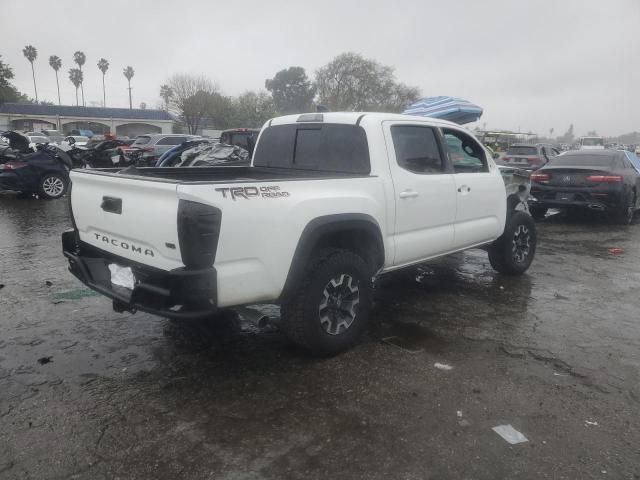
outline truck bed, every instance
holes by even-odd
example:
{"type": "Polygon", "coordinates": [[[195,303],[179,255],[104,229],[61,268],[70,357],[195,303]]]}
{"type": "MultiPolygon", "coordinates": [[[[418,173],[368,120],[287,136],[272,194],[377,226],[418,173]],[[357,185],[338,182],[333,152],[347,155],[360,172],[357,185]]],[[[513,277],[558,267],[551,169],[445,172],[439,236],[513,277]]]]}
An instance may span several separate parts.
{"type": "Polygon", "coordinates": [[[129,178],[144,177],[145,180],[175,183],[224,183],[278,181],[286,181],[310,179],[320,180],[325,179],[370,177],[370,175],[347,173],[284,168],[240,166],[216,166],[214,167],[165,167],[161,168],[149,167],[138,168],[130,167],[123,169],[94,169],[80,170],[84,173],[106,175],[115,175],[129,178]]]}

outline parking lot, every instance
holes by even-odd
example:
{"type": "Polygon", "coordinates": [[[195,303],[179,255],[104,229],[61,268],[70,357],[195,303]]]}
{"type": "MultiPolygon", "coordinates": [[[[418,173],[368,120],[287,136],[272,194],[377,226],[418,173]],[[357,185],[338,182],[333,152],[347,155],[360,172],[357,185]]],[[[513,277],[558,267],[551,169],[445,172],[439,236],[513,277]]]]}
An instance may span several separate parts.
{"type": "Polygon", "coordinates": [[[483,251],[472,251],[379,279],[372,325],[364,339],[348,353],[329,359],[311,358],[289,346],[277,328],[277,307],[263,307],[276,321],[263,330],[242,322],[174,323],[146,314],[115,314],[108,300],[91,292],[69,274],[61,252],[60,235],[70,224],[66,199],[48,202],[2,194],[0,198],[0,411],[0,479],[176,479],[311,479],[342,478],[387,479],[640,478],[640,354],[638,348],[640,337],[640,222],[624,228],[593,215],[573,219],[554,213],[539,223],[539,247],[534,264],[525,276],[512,278],[494,274],[483,251]],[[528,442],[510,445],[491,429],[507,423],[527,437],[528,442]]]}

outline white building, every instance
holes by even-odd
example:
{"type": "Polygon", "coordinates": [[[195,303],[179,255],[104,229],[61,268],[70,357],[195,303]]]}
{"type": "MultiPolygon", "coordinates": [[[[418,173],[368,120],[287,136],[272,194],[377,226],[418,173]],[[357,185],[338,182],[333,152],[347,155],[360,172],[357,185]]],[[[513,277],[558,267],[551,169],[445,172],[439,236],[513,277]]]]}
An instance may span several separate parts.
{"type": "Polygon", "coordinates": [[[55,129],[69,135],[74,130],[89,130],[96,134],[110,133],[119,136],[127,136],[132,138],[140,134],[157,133],[171,133],[174,119],[168,112],[161,110],[93,107],[41,105],[36,104],[5,103],[0,105],[0,131],[8,130],[27,131],[39,131],[43,129],[55,129]]]}

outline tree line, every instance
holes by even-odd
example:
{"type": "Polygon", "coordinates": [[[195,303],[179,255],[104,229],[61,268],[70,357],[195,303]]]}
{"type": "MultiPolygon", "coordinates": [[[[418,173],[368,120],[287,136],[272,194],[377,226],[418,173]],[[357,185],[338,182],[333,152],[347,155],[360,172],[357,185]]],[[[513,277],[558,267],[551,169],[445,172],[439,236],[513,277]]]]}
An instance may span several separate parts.
{"type": "Polygon", "coordinates": [[[408,86],[396,80],[393,68],[351,52],[340,54],[315,72],[315,78],[311,81],[303,67],[293,66],[279,71],[271,78],[265,80],[264,90],[246,92],[236,97],[229,97],[222,94],[216,83],[206,77],[187,74],[175,74],[159,88],[165,109],[175,114],[189,133],[196,133],[204,125],[218,129],[228,128],[234,126],[259,127],[267,120],[275,116],[313,111],[320,106],[332,111],[375,111],[400,112],[420,97],[419,88],[408,86]]]}

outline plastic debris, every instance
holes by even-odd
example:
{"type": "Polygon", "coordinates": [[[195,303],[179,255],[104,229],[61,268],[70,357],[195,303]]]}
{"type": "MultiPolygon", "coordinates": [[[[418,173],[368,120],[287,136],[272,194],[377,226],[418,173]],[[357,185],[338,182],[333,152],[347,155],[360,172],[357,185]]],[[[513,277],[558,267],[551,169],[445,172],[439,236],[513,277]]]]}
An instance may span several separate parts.
{"type": "Polygon", "coordinates": [[[46,282],[45,280],[45,285],[48,287],[52,286],[53,284],[51,281],[47,280],[46,282]]]}
{"type": "Polygon", "coordinates": [[[435,368],[447,371],[454,369],[452,368],[454,367],[447,364],[437,362],[433,364],[435,368]]]}
{"type": "Polygon", "coordinates": [[[458,418],[462,418],[463,414],[461,413],[463,412],[458,410],[457,412],[457,416],[458,418]]]}
{"type": "Polygon", "coordinates": [[[37,361],[40,365],[44,365],[52,362],[52,357],[50,356],[46,357],[42,357],[37,360],[37,361]]]}
{"type": "Polygon", "coordinates": [[[585,424],[587,425],[594,426],[598,426],[598,422],[594,421],[585,420],[585,424]]]}
{"type": "Polygon", "coordinates": [[[622,248],[617,247],[613,247],[608,249],[608,253],[612,255],[620,255],[624,253],[624,249],[622,248]]]}
{"type": "Polygon", "coordinates": [[[528,442],[528,439],[520,432],[516,430],[509,424],[507,425],[500,425],[492,428],[492,430],[502,437],[506,441],[510,444],[517,444],[521,443],[528,442]]]}

